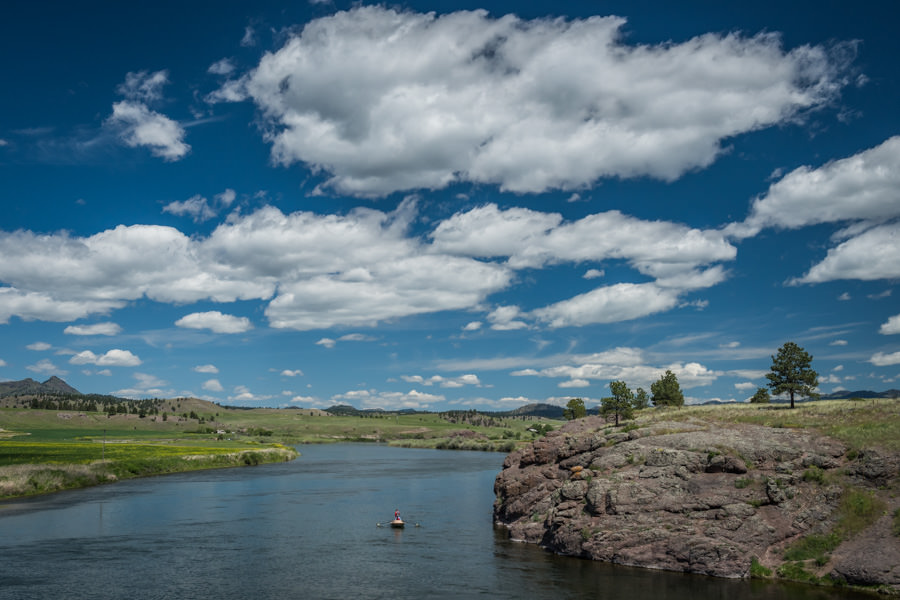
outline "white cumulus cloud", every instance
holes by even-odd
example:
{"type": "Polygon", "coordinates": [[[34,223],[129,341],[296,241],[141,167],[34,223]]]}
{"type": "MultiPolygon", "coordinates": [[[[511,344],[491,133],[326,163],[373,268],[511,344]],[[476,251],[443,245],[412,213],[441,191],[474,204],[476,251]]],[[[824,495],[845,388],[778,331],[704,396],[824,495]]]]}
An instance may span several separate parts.
{"type": "Polygon", "coordinates": [[[643,284],[622,283],[595,289],[574,297],[533,311],[536,318],[553,328],[580,326],[596,323],[611,323],[630,320],[669,310],[678,305],[678,292],[651,283],[643,284]]]}
{"type": "Polygon", "coordinates": [[[116,335],[121,332],[121,328],[118,324],[111,322],[105,322],[88,325],[75,325],[67,326],[64,330],[64,334],[85,336],[98,335],[104,335],[109,336],[116,335]]]}
{"type": "Polygon", "coordinates": [[[179,327],[193,329],[208,329],[216,333],[225,333],[230,334],[246,332],[253,328],[252,324],[248,318],[225,314],[219,311],[209,311],[188,314],[176,321],[175,325],[179,327]]]}
{"type": "Polygon", "coordinates": [[[892,316],[888,320],[888,321],[882,324],[879,330],[879,333],[887,335],[894,334],[900,334],[900,314],[892,316]]]}
{"type": "MultiPolygon", "coordinates": [[[[418,217],[415,198],[409,198],[389,213],[362,207],[345,214],[285,213],[270,205],[245,215],[234,213],[207,236],[189,236],[175,228],[155,225],[123,225],[81,238],[67,233],[39,234],[28,231],[0,232],[0,322],[15,316],[28,320],[67,321],[110,312],[140,298],[172,304],[187,304],[204,300],[223,303],[245,300],[262,300],[270,327],[300,330],[326,329],[333,326],[364,327],[407,316],[455,310],[484,310],[489,296],[515,285],[518,270],[551,268],[562,263],[581,264],[620,260],[653,282],[605,286],[536,310],[510,305],[495,306],[483,320],[495,330],[521,329],[542,322],[554,327],[632,319],[681,306],[689,292],[719,284],[728,274],[720,263],[734,259],[736,249],[718,232],[695,229],[672,223],[644,221],[612,210],[565,223],[559,214],[520,209],[501,210],[495,204],[464,211],[436,223],[430,235],[414,235],[412,225],[418,217]]],[[[249,320],[214,311],[187,315],[177,325],[238,333],[250,327],[249,320]]],[[[96,334],[113,325],[71,326],[67,333],[96,334]]],[[[374,339],[355,332],[321,344],[374,339]]],[[[219,208],[234,200],[234,192],[229,189],[216,196],[219,208]]]]}
{"type": "Polygon", "coordinates": [[[36,373],[48,375],[56,374],[57,375],[62,375],[66,374],[66,371],[60,369],[48,359],[43,359],[34,364],[26,366],[28,370],[36,373]]]}
{"type": "Polygon", "coordinates": [[[127,350],[115,349],[111,349],[104,354],[98,355],[89,350],[85,350],[76,354],[69,359],[70,364],[93,364],[99,366],[120,366],[131,367],[140,365],[142,362],[139,357],[127,350]]]}
{"type": "Polygon", "coordinates": [[[190,151],[190,146],[184,142],[185,130],[179,123],[160,113],[154,111],[147,105],[162,98],[162,89],[168,82],[168,72],[164,70],[153,73],[144,71],[127,73],[125,82],[117,89],[126,99],[113,104],[113,113],[107,120],[108,125],[117,130],[118,134],[125,144],[131,147],[149,147],[153,154],[168,161],[174,161],[182,158],[190,151]]]}
{"type": "Polygon", "coordinates": [[[754,201],[750,215],[744,225],[748,228],[745,233],[752,235],[763,227],[776,227],[792,229],[820,223],[851,221],[881,222],[900,216],[900,135],[889,139],[878,146],[849,157],[829,162],[818,168],[807,166],[799,167],[772,184],[766,194],[754,201]]]}
{"type": "Polygon", "coordinates": [[[436,385],[446,388],[458,388],[469,385],[481,387],[482,383],[476,374],[466,374],[456,377],[449,377],[438,375],[434,375],[428,378],[418,375],[411,376],[405,375],[400,378],[409,383],[418,383],[427,386],[432,386],[436,385]]]}
{"type": "Polygon", "coordinates": [[[829,102],[845,83],[838,63],[828,48],[807,45],[786,51],[778,35],[704,34],[683,42],[642,45],[627,43],[621,32],[627,21],[620,17],[522,20],[511,14],[494,19],[486,10],[444,14],[407,12],[378,6],[363,6],[312,21],[276,51],[265,54],[254,70],[225,84],[209,101],[252,99],[262,113],[274,160],[286,165],[299,161],[331,174],[325,186],[345,195],[378,196],[400,190],[443,187],[461,181],[499,185],[504,190],[523,192],[581,188],[605,177],[654,177],[670,181],[691,170],[708,166],[723,152],[723,141],[742,133],[789,122],[803,111],[829,102]]]}
{"type": "Polygon", "coordinates": [[[182,158],[189,152],[190,146],[183,141],[185,134],[184,128],[175,121],[159,113],[153,111],[143,104],[126,101],[113,103],[113,112],[108,120],[111,124],[122,127],[120,135],[125,144],[131,147],[147,146],[154,155],[172,161],[182,158]]]}
{"type": "Polygon", "coordinates": [[[900,222],[874,227],[828,250],[826,257],[820,262],[812,267],[804,276],[794,279],[789,283],[819,283],[843,279],[875,280],[900,278],[900,222]]]}
{"type": "Polygon", "coordinates": [[[670,364],[661,366],[649,364],[643,352],[637,348],[620,347],[609,351],[587,355],[570,357],[567,363],[538,369],[528,368],[511,372],[512,376],[534,376],[566,379],[565,383],[574,387],[580,387],[581,382],[602,382],[606,385],[609,381],[620,380],[626,381],[631,388],[642,387],[649,391],[650,385],[661,377],[666,370],[671,370],[677,376],[680,386],[685,389],[710,385],[722,374],[696,362],[670,364]]]}
{"type": "Polygon", "coordinates": [[[221,384],[218,379],[210,379],[203,383],[202,387],[206,390],[214,392],[220,392],[224,391],[224,387],[221,384]]]}
{"type": "Polygon", "coordinates": [[[432,404],[444,401],[446,396],[426,393],[413,389],[406,392],[380,392],[376,390],[354,390],[333,396],[332,400],[336,402],[347,402],[362,409],[375,408],[380,408],[388,410],[400,410],[404,409],[427,410],[432,404]]]}
{"type": "Polygon", "coordinates": [[[890,353],[876,352],[868,361],[877,366],[888,366],[900,364],[900,351],[896,352],[890,353]]]}

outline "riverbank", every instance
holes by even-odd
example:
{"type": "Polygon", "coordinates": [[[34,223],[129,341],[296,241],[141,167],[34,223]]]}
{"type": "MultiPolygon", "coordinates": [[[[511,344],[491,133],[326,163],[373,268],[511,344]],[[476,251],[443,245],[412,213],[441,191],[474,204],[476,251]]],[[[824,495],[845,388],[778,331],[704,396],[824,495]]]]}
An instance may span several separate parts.
{"type": "Polygon", "coordinates": [[[73,401],[55,399],[57,405],[71,407],[67,410],[25,407],[33,400],[27,397],[4,398],[0,407],[0,499],[39,494],[106,483],[129,478],[287,460],[296,456],[293,445],[350,442],[379,443],[403,447],[508,452],[538,435],[534,425],[539,422],[542,431],[562,424],[546,420],[503,419],[463,412],[452,415],[426,414],[380,414],[334,415],[317,409],[240,409],[223,407],[192,398],[158,401],[151,406],[120,404],[131,412],[83,410],[73,401]]]}
{"type": "MultiPolygon", "coordinates": [[[[174,448],[143,444],[120,444],[117,450],[118,458],[96,460],[85,463],[46,462],[42,463],[9,464],[0,467],[0,500],[38,495],[104,484],[127,479],[201,470],[248,466],[293,460],[300,454],[293,448],[278,445],[235,451],[225,449],[213,450],[201,447],[182,447],[174,448]]],[[[22,446],[5,442],[3,453],[14,452],[22,446]]],[[[50,444],[36,444],[49,453],[61,449],[50,444]]]]}
{"type": "Polygon", "coordinates": [[[556,553],[625,565],[729,577],[779,578],[826,585],[860,585],[895,594],[900,593],[900,402],[883,400],[876,402],[831,401],[804,404],[795,410],[772,406],[692,407],[681,409],[643,411],[636,420],[614,427],[598,417],[581,418],[509,455],[495,484],[495,520],[508,528],[513,539],[539,544],[556,553]]]}

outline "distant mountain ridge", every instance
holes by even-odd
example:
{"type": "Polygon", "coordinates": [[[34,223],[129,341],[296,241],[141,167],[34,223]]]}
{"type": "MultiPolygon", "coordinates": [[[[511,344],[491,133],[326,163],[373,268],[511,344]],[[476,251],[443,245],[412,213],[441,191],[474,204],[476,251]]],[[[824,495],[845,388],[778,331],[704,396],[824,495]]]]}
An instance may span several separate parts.
{"type": "Polygon", "coordinates": [[[830,400],[842,399],[859,398],[869,399],[872,398],[893,398],[900,397],[900,390],[894,389],[893,389],[882,392],[876,392],[868,390],[846,391],[840,391],[829,394],[825,394],[821,395],[821,399],[830,400]]]}
{"type": "Polygon", "coordinates": [[[53,376],[43,382],[38,382],[30,378],[17,381],[12,381],[0,382],[0,397],[19,395],[57,394],[58,395],[82,395],[79,391],[69,385],[64,381],[56,376],[53,376]]]}

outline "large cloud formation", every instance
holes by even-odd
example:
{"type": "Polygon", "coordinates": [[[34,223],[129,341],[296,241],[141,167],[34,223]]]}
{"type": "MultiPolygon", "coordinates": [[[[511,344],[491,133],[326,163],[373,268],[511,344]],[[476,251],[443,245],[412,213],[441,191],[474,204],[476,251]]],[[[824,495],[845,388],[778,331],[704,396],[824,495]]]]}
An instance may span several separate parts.
{"type": "Polygon", "coordinates": [[[505,191],[524,192],[580,188],[605,177],[653,177],[672,181],[688,171],[710,165],[723,150],[723,141],[733,136],[788,121],[833,99],[843,85],[842,67],[827,48],[805,45],[786,52],[777,35],[706,34],[680,43],[629,45],[620,32],[626,20],[616,16],[571,20],[561,18],[526,21],[510,15],[494,19],[484,10],[436,15],[367,6],[312,21],[275,52],[267,53],[253,71],[230,81],[208,97],[211,102],[251,99],[261,110],[274,161],[287,165],[299,161],[328,175],[324,188],[348,195],[377,196],[417,188],[439,189],[455,182],[495,184],[505,191]]]}
{"type": "Polygon", "coordinates": [[[880,144],[851,156],[829,162],[817,168],[806,166],[796,168],[772,184],[767,192],[753,201],[750,214],[744,222],[729,225],[724,230],[730,237],[741,238],[753,236],[765,227],[793,229],[830,222],[843,226],[832,237],[837,244],[828,250],[826,257],[803,276],[792,279],[789,283],[818,283],[843,279],[874,280],[900,277],[900,147],[900,136],[894,136],[880,144]]]}
{"type": "MultiPolygon", "coordinates": [[[[485,303],[490,296],[514,284],[516,271],[566,263],[600,264],[608,260],[624,260],[651,282],[602,287],[573,299],[528,312],[515,306],[495,308],[487,317],[497,329],[526,327],[529,321],[543,321],[553,327],[624,320],[673,308],[685,292],[713,286],[724,278],[721,262],[733,260],[736,249],[717,232],[698,230],[671,223],[645,221],[612,211],[565,223],[560,215],[521,209],[501,210],[492,204],[462,212],[436,224],[425,238],[410,233],[418,214],[413,198],[388,213],[360,207],[344,215],[301,212],[286,214],[270,206],[246,215],[234,214],[206,237],[187,235],[171,227],[144,225],[121,226],[86,237],[73,237],[65,233],[41,235],[26,231],[0,234],[0,321],[13,317],[66,322],[90,315],[108,313],[142,297],[169,304],[263,300],[270,327],[304,330],[323,329],[335,326],[367,326],[406,316],[452,310],[491,310],[485,303]],[[480,245],[468,242],[488,239],[488,233],[502,230],[506,233],[480,245]],[[598,228],[616,230],[608,236],[597,236],[598,228]]],[[[251,325],[248,319],[212,311],[189,314],[176,325],[230,332],[246,331],[251,325]]]]}

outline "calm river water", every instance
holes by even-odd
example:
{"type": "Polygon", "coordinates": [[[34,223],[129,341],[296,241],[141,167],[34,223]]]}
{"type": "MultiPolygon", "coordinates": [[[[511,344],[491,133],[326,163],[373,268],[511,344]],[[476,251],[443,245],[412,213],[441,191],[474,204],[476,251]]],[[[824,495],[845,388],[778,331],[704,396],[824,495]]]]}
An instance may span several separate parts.
{"type": "Polygon", "coordinates": [[[854,597],[809,587],[727,580],[619,567],[553,555],[532,546],[511,542],[492,526],[493,479],[502,467],[503,454],[401,449],[377,445],[301,446],[302,457],[289,463],[142,479],[22,501],[0,503],[0,599],[142,599],[443,598],[586,598],[610,600],[797,599],[829,600],[854,597]],[[409,525],[404,531],[380,527],[398,509],[409,525]]]}

